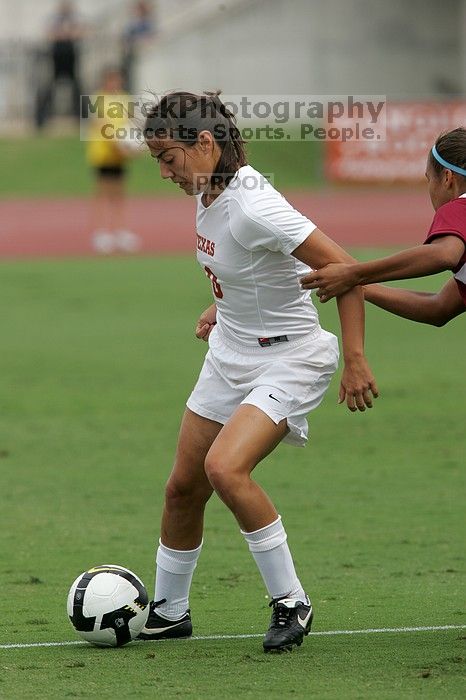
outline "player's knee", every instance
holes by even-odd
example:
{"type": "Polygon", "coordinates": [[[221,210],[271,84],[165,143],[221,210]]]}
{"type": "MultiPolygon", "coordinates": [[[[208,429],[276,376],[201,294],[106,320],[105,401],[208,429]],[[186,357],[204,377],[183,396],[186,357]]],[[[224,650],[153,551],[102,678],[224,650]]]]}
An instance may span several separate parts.
{"type": "Polygon", "coordinates": [[[165,492],[165,498],[167,505],[177,507],[186,507],[190,508],[193,504],[206,503],[212,493],[212,487],[207,482],[199,483],[191,481],[187,481],[171,477],[166,485],[165,492]]]}
{"type": "Polygon", "coordinates": [[[224,458],[220,455],[208,454],[205,461],[205,473],[212,487],[222,500],[226,501],[230,500],[230,498],[237,490],[238,483],[241,479],[241,473],[233,468],[233,465],[227,464],[224,458]]]}

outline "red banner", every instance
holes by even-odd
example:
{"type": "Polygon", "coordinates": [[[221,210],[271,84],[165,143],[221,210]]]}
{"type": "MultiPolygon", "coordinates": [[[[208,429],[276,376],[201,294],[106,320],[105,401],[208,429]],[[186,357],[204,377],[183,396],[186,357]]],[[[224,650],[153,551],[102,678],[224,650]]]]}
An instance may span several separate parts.
{"type": "Polygon", "coordinates": [[[466,126],[466,101],[453,101],[449,102],[429,102],[387,103],[386,125],[387,129],[385,141],[326,142],[325,172],[328,179],[335,182],[387,183],[402,182],[420,182],[424,177],[428,152],[441,132],[451,130],[460,126],[466,126]]]}

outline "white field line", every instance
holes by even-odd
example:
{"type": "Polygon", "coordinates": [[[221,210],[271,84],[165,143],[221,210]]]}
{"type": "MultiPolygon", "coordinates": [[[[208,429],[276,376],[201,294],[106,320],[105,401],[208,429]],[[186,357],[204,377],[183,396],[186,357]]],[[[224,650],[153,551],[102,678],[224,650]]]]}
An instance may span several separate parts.
{"type": "MultiPolygon", "coordinates": [[[[466,624],[464,625],[451,625],[389,628],[374,628],[350,630],[334,630],[311,632],[308,636],[327,636],[346,635],[369,634],[408,633],[460,630],[466,629],[466,624]]],[[[74,646],[79,645],[84,646],[88,643],[81,641],[64,641],[60,642],[24,643],[0,644],[0,649],[15,649],[45,647],[53,647],[74,646]]],[[[190,641],[231,640],[242,639],[261,638],[264,634],[240,634],[238,635],[219,635],[197,636],[192,637],[190,641]]],[[[156,641],[183,641],[181,640],[153,640],[156,641]]],[[[141,641],[140,644],[147,644],[147,641],[141,641]]]]}

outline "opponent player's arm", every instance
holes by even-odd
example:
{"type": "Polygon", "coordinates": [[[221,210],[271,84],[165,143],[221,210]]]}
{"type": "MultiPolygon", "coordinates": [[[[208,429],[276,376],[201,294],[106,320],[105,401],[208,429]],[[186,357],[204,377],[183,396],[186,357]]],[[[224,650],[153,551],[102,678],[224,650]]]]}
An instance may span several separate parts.
{"type": "MultiPolygon", "coordinates": [[[[378,394],[376,383],[364,354],[364,307],[362,291],[359,287],[351,290],[337,299],[342,335],[343,353],[345,364],[340,386],[339,397],[340,404],[346,399],[347,406],[352,411],[358,409],[362,411],[367,407],[372,407],[370,391],[375,398],[378,394]]],[[[307,265],[314,268],[323,266],[331,262],[344,262],[352,259],[346,252],[319,230],[315,229],[302,244],[295,249],[292,254],[307,265]]]]}
{"type": "Polygon", "coordinates": [[[333,265],[321,270],[317,270],[304,277],[301,282],[304,289],[319,289],[318,295],[322,301],[326,301],[340,294],[357,285],[366,285],[378,282],[418,277],[433,274],[454,268],[464,253],[464,242],[458,237],[454,235],[445,235],[435,239],[428,245],[418,246],[387,257],[366,262],[340,265],[333,265]]]}
{"type": "Polygon", "coordinates": [[[453,318],[466,311],[466,307],[460,295],[456,281],[452,277],[438,293],[421,292],[375,284],[364,288],[364,296],[367,301],[389,312],[407,319],[440,327],[446,324],[453,318]]]}

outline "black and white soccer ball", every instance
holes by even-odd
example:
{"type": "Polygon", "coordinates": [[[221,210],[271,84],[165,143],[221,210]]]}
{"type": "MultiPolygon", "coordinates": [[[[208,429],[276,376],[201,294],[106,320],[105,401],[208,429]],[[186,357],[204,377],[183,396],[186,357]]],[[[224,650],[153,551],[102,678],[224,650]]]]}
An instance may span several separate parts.
{"type": "Polygon", "coordinates": [[[121,646],[136,638],[146,623],[149,612],[149,601],[147,592],[143,583],[133,572],[121,566],[111,564],[95,566],[84,572],[73,582],[68,595],[67,610],[71,623],[78,634],[87,641],[98,646],[121,646]]]}

